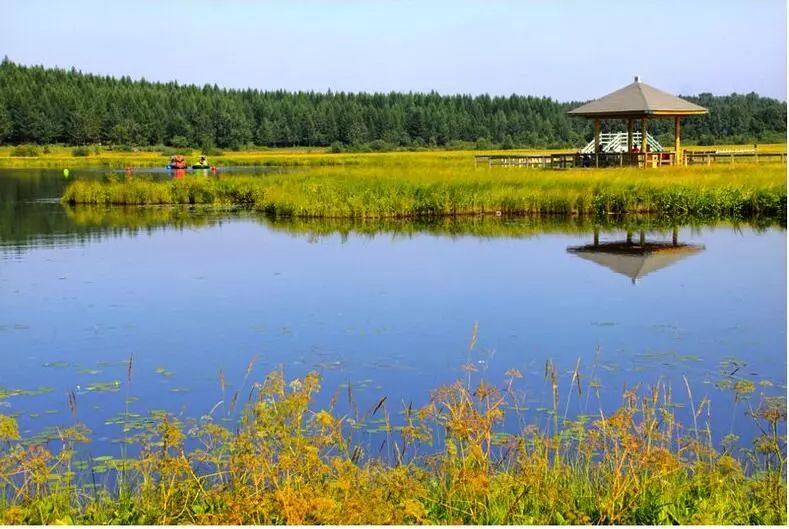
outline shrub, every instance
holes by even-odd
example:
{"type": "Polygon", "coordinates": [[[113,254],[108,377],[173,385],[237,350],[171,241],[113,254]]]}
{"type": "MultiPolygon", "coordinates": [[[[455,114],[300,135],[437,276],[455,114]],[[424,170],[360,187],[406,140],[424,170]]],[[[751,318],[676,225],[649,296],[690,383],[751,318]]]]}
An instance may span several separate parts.
{"type": "Polygon", "coordinates": [[[345,150],[344,146],[341,142],[337,141],[338,142],[334,142],[330,145],[329,150],[332,153],[341,153],[345,150]]]}
{"type": "Polygon", "coordinates": [[[18,145],[10,152],[11,156],[22,157],[35,157],[39,156],[39,150],[37,146],[33,145],[18,145]]]}
{"type": "Polygon", "coordinates": [[[375,152],[380,152],[390,150],[392,147],[382,140],[378,139],[379,140],[375,140],[368,145],[370,149],[375,152]]]}
{"type": "Polygon", "coordinates": [[[491,141],[485,137],[481,137],[476,140],[475,149],[480,150],[489,150],[493,148],[491,141]]]}
{"type": "Polygon", "coordinates": [[[78,146],[73,148],[71,152],[72,156],[77,157],[86,157],[90,155],[90,149],[86,146],[78,146]]]}

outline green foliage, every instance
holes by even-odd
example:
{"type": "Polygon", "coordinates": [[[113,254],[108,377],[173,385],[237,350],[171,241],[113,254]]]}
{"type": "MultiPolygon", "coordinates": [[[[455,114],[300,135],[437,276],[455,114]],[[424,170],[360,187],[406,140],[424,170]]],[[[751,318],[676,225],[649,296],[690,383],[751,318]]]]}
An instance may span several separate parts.
{"type": "Polygon", "coordinates": [[[90,149],[89,147],[85,146],[78,146],[73,148],[71,152],[72,156],[77,157],[86,157],[90,155],[91,154],[90,149]]]}
{"type": "Polygon", "coordinates": [[[492,143],[487,137],[481,137],[476,139],[475,145],[475,149],[480,150],[491,150],[493,147],[492,143]]]}
{"type": "Polygon", "coordinates": [[[251,176],[191,177],[184,180],[158,181],[136,178],[119,181],[75,181],[69,184],[62,197],[62,203],[104,205],[178,204],[245,205],[275,216],[302,217],[393,218],[497,214],[510,215],[543,214],[578,214],[595,215],[645,213],[679,217],[688,216],[702,219],[760,217],[786,219],[785,165],[666,168],[657,170],[627,169],[568,170],[562,171],[475,167],[466,161],[447,162],[434,153],[424,155],[354,155],[360,160],[376,157],[377,164],[303,167],[296,172],[270,174],[263,178],[251,176]]]}
{"type": "Polygon", "coordinates": [[[225,154],[222,150],[212,146],[205,146],[201,149],[201,153],[206,156],[222,156],[225,154]]]}
{"type": "Polygon", "coordinates": [[[13,123],[10,114],[7,110],[3,101],[0,98],[0,143],[2,143],[11,136],[13,129],[13,123]]]}
{"type": "MultiPolygon", "coordinates": [[[[195,146],[236,150],[250,143],[270,147],[302,146],[357,145],[357,151],[399,147],[416,150],[429,147],[476,143],[477,149],[489,149],[494,145],[540,147],[579,147],[592,137],[592,124],[587,120],[570,118],[566,113],[580,102],[561,103],[545,97],[519,96],[502,97],[413,93],[364,94],[234,90],[142,81],[85,74],[78,71],[21,66],[7,60],[0,63],[0,142],[135,145],[156,145],[167,143],[178,149],[195,146]]],[[[682,136],[687,143],[745,143],[786,141],[786,103],[754,94],[722,96],[702,95],[686,98],[711,109],[708,116],[686,118],[682,136]]],[[[665,140],[674,132],[672,120],[652,120],[649,131],[665,140]]],[[[624,130],[624,123],[606,122],[603,129],[624,130]]]]}
{"type": "Polygon", "coordinates": [[[39,148],[34,145],[18,145],[11,150],[10,155],[17,157],[38,157],[40,153],[39,148]]]}
{"type": "Polygon", "coordinates": [[[175,149],[185,149],[189,147],[189,140],[185,136],[179,135],[174,135],[170,141],[170,145],[175,149]]]}

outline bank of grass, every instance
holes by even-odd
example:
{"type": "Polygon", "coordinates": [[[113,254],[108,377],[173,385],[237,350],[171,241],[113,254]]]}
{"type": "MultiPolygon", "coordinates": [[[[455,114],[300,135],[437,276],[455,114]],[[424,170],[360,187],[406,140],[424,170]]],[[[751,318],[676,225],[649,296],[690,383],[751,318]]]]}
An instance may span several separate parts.
{"type": "MultiPolygon", "coordinates": [[[[438,149],[413,152],[333,153],[326,147],[301,148],[296,147],[238,151],[226,151],[209,155],[210,164],[220,166],[293,166],[376,165],[400,160],[410,163],[428,162],[432,160],[461,160],[465,163],[473,163],[473,156],[484,154],[537,154],[567,152],[575,152],[573,148],[557,149],[466,150],[444,150],[438,149]]],[[[87,156],[75,156],[75,149],[65,145],[42,146],[0,147],[0,168],[63,168],[98,167],[115,168],[138,167],[163,167],[169,162],[170,154],[184,154],[189,162],[197,162],[202,151],[159,146],[161,148],[149,147],[133,151],[127,150],[113,150],[100,146],[90,146],[83,149],[87,156]]],[[[701,151],[752,149],[754,145],[717,145],[713,146],[688,146],[687,149],[701,151]]],[[[787,144],[761,144],[757,146],[759,152],[786,152],[787,144]]]]}
{"type": "Polygon", "coordinates": [[[576,169],[561,171],[499,167],[476,167],[467,160],[454,158],[451,152],[442,157],[433,152],[429,158],[392,157],[373,164],[346,166],[302,167],[294,170],[261,176],[223,175],[216,177],[186,175],[183,179],[160,181],[137,177],[101,181],[77,180],[68,185],[62,197],[64,204],[119,205],[194,204],[247,206],[277,217],[349,218],[407,218],[476,215],[580,214],[584,215],[631,214],[685,215],[701,218],[734,218],[754,216],[786,218],[786,164],[667,168],[661,169],[576,169]]]}
{"type": "MultiPolygon", "coordinates": [[[[676,401],[666,383],[658,383],[647,391],[625,390],[622,407],[610,415],[601,409],[591,417],[568,418],[564,406],[594,390],[592,380],[581,383],[578,368],[566,380],[549,361],[544,372],[553,397],[546,427],[520,419],[523,429],[513,434],[503,433],[500,426],[508,415],[522,413],[524,396],[517,369],[508,371],[501,386],[463,381],[437,389],[423,407],[392,408],[384,397],[361,412],[350,388],[335,396],[325,409],[311,405],[320,383],[317,373],[288,382],[279,371],[254,386],[239,424],[229,425],[219,419],[237,400],[225,399],[200,420],[188,421],[159,412],[148,422],[131,413],[122,425],[129,450],[138,450],[139,456],[123,458],[96,456],[81,467],[75,455],[91,433],[79,423],[58,430],[58,441],[46,447],[21,439],[15,419],[0,414],[0,522],[7,524],[630,524],[786,524],[786,399],[763,397],[748,406],[751,417],[761,431],[750,450],[738,451],[729,440],[717,451],[704,420],[711,404],[707,399],[676,401]],[[359,442],[359,432],[375,425],[376,442],[359,442]],[[692,416],[691,426],[685,428],[677,414],[692,416]]],[[[756,387],[740,379],[731,385],[736,401],[745,402],[756,387]]],[[[68,401],[75,418],[81,413],[74,394],[68,401]]],[[[220,374],[220,389],[225,392],[225,378],[220,374]]],[[[131,384],[131,359],[126,384],[131,384]]]]}
{"type": "MultiPolygon", "coordinates": [[[[426,150],[415,152],[381,152],[367,153],[351,152],[333,153],[327,148],[315,147],[311,148],[284,148],[242,151],[230,151],[209,155],[210,163],[219,167],[236,166],[268,166],[291,167],[367,165],[405,161],[411,163],[434,160],[462,160],[473,163],[473,156],[477,154],[501,154],[526,152],[535,154],[549,152],[545,150],[477,151],[426,150]]],[[[61,146],[50,146],[45,149],[39,146],[23,146],[19,147],[0,147],[0,168],[79,168],[92,167],[125,168],[129,167],[138,168],[163,167],[167,165],[172,153],[183,154],[189,163],[199,161],[201,150],[176,150],[169,148],[165,150],[114,151],[96,147],[88,148],[89,156],[75,157],[72,148],[61,146]],[[15,154],[27,154],[22,157],[15,154]]],[[[570,148],[551,152],[572,152],[570,148]]]]}

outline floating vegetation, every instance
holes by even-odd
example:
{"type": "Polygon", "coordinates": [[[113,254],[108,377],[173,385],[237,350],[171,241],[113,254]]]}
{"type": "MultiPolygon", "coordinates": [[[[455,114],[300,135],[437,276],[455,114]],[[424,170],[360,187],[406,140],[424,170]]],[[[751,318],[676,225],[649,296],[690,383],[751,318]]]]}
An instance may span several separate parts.
{"type": "Polygon", "coordinates": [[[404,406],[401,413],[392,414],[384,396],[368,410],[359,412],[351,386],[335,394],[328,409],[311,407],[321,381],[317,372],[289,382],[279,370],[254,385],[254,395],[239,418],[180,420],[159,409],[144,415],[126,411],[106,421],[124,431],[122,453],[135,453],[134,458],[102,454],[86,460],[77,458],[77,446],[90,440],[84,427],[49,428],[34,436],[21,435],[13,417],[0,415],[0,479],[5,490],[0,503],[0,522],[11,524],[200,524],[686,524],[786,524],[786,399],[754,395],[755,385],[741,382],[732,388],[736,397],[752,396],[749,416],[758,432],[752,450],[734,451],[735,436],[728,436],[719,452],[695,422],[710,409],[706,399],[677,401],[665,383],[641,391],[625,389],[622,408],[569,418],[566,411],[572,399],[585,395],[579,361],[572,373],[559,372],[551,361],[544,370],[552,389],[552,406],[539,408],[549,419],[523,424],[521,431],[501,431],[509,413],[523,407],[513,390],[516,371],[511,370],[504,390],[483,381],[470,386],[466,379],[434,390],[425,404],[404,406]],[[695,423],[686,428],[674,411],[689,405],[695,423]],[[339,396],[348,404],[349,412],[336,409],[339,396]]]}
{"type": "Polygon", "coordinates": [[[646,351],[635,355],[643,359],[656,360],[669,360],[680,363],[695,362],[702,362],[703,359],[698,355],[692,354],[681,354],[674,351],[646,351]]]}
{"type": "Polygon", "coordinates": [[[169,372],[166,368],[160,367],[159,367],[155,369],[155,373],[161,375],[165,378],[171,378],[174,374],[174,372],[170,371],[169,372]]]}
{"type": "Polygon", "coordinates": [[[42,367],[51,368],[62,369],[66,368],[71,367],[72,363],[65,361],[56,361],[52,362],[45,362],[42,366],[42,367]]]}
{"type": "Polygon", "coordinates": [[[26,396],[35,396],[40,395],[54,391],[54,388],[49,386],[43,386],[35,389],[24,389],[18,388],[12,389],[0,387],[0,401],[13,397],[26,396]]]}
{"type": "Polygon", "coordinates": [[[82,387],[77,388],[88,392],[115,392],[120,390],[121,384],[119,380],[112,380],[114,381],[90,383],[82,387]]]}

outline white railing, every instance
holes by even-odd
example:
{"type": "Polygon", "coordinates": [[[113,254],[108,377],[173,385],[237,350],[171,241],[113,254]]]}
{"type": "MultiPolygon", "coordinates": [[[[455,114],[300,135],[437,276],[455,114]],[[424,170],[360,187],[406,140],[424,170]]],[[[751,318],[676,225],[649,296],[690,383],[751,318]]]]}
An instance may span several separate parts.
{"type": "MultiPolygon", "coordinates": [[[[627,146],[627,132],[617,132],[615,133],[601,133],[600,138],[602,152],[607,153],[625,153],[628,151],[627,146]]],[[[661,152],[664,150],[662,146],[653,136],[647,133],[647,143],[652,152],[661,152]]],[[[587,154],[591,154],[595,153],[595,144],[594,139],[581,149],[581,153],[587,154]]],[[[633,145],[640,148],[641,142],[641,132],[633,132],[633,145]]]]}

